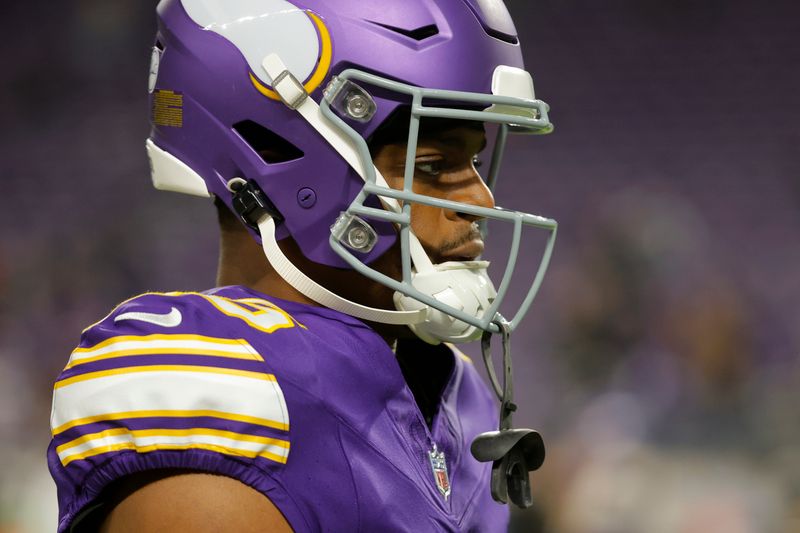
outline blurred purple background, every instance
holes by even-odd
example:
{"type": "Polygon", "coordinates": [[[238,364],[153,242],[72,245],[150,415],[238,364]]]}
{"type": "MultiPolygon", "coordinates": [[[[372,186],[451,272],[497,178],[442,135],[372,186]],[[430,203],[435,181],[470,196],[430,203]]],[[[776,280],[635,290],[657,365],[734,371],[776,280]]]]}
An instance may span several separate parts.
{"type": "MultiPolygon", "coordinates": [[[[548,444],[548,461],[534,477],[536,507],[513,517],[512,532],[607,533],[800,532],[800,166],[800,4],[791,1],[717,0],[508,1],[539,96],[550,103],[557,132],[547,138],[513,140],[497,194],[498,203],[547,215],[560,221],[559,238],[544,289],[514,340],[519,423],[541,429],[548,444]]],[[[146,290],[200,290],[213,286],[217,251],[216,218],[209,202],[151,190],[143,144],[148,132],[146,82],[154,24],[154,3],[82,1],[56,3],[34,0],[0,6],[7,28],[4,41],[0,112],[5,187],[0,208],[0,533],[51,531],[55,526],[55,494],[44,464],[51,386],[82,330],[119,301],[146,290]]],[[[488,256],[499,255],[501,245],[489,243],[488,256]]],[[[525,259],[536,260],[537,249],[529,248],[525,259]]]]}

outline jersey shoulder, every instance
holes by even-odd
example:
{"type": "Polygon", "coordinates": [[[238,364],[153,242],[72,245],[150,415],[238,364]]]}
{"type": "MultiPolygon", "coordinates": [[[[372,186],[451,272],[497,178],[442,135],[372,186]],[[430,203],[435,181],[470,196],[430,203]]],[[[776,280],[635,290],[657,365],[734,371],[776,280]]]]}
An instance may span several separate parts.
{"type": "Polygon", "coordinates": [[[147,293],[123,302],[107,316],[84,331],[65,368],[54,385],[51,419],[52,441],[48,452],[50,467],[59,488],[62,527],[109,482],[134,472],[157,468],[189,468],[232,476],[262,491],[272,490],[264,473],[281,468],[290,456],[289,417],[281,384],[252,343],[253,333],[303,327],[290,316],[269,301],[238,294],[178,293],[147,293]]]}
{"type": "Polygon", "coordinates": [[[79,347],[99,343],[108,337],[122,333],[139,334],[159,334],[196,333],[225,336],[250,330],[263,333],[271,333],[284,328],[304,327],[284,310],[267,299],[255,297],[246,292],[231,287],[227,291],[147,293],[136,296],[121,303],[102,319],[83,330],[79,347]]]}

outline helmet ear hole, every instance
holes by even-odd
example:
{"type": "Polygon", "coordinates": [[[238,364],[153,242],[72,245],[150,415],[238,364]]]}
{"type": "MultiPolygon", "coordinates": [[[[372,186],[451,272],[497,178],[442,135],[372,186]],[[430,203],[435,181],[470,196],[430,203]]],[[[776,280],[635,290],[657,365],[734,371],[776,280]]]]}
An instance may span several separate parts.
{"type": "Polygon", "coordinates": [[[290,142],[267,128],[251,120],[246,120],[236,123],[233,127],[234,131],[268,164],[272,164],[286,162],[302,158],[304,155],[303,151],[298,148],[290,142]]]}

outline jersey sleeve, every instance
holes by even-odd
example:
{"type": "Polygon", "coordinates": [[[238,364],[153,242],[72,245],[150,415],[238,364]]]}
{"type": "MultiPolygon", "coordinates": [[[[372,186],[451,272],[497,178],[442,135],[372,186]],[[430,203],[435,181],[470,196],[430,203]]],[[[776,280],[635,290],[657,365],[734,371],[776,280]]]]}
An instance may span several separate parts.
{"type": "Polygon", "coordinates": [[[230,476],[264,493],[280,498],[279,475],[290,454],[289,419],[284,394],[276,377],[268,369],[262,357],[244,337],[224,307],[237,305],[200,294],[144,294],[118,306],[110,315],[83,332],[79,346],[73,351],[66,367],[54,385],[51,424],[52,439],[48,451],[48,464],[59,491],[59,532],[68,531],[72,521],[84,509],[96,503],[107,484],[133,473],[155,469],[188,469],[230,476]]]}

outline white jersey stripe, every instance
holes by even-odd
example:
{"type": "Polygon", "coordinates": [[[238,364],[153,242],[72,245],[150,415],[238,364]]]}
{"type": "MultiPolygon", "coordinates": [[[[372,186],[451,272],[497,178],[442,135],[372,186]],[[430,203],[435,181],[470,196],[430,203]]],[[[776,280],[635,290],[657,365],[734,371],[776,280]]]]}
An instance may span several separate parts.
{"type": "Polygon", "coordinates": [[[171,336],[163,335],[137,337],[133,336],[122,336],[103,343],[97,347],[87,348],[79,348],[73,351],[66,368],[68,369],[79,364],[105,359],[135,355],[152,355],[169,354],[192,355],[204,355],[264,361],[263,359],[249,343],[242,339],[217,339],[209,337],[182,335],[171,336]]]}
{"type": "Polygon", "coordinates": [[[168,371],[156,366],[145,369],[141,367],[131,367],[132,372],[126,374],[125,369],[118,369],[119,373],[94,373],[97,377],[71,382],[54,389],[53,408],[51,416],[51,428],[63,430],[76,425],[69,423],[89,419],[114,419],[114,413],[148,411],[203,411],[227,413],[235,417],[261,419],[274,423],[275,427],[288,428],[289,420],[283,392],[273,376],[267,374],[247,373],[220,373],[204,371],[193,371],[193,367],[172,367],[168,371]]]}

